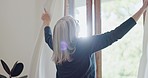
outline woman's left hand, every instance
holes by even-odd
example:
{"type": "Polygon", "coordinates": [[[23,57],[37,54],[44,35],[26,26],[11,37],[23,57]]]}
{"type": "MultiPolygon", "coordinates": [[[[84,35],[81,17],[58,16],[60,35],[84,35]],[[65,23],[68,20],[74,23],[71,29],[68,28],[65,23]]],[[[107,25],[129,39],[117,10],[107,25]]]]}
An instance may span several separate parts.
{"type": "Polygon", "coordinates": [[[48,13],[44,7],[44,9],[45,13],[43,13],[41,18],[43,22],[44,27],[45,26],[49,26],[49,25],[51,21],[50,15],[48,13]]]}

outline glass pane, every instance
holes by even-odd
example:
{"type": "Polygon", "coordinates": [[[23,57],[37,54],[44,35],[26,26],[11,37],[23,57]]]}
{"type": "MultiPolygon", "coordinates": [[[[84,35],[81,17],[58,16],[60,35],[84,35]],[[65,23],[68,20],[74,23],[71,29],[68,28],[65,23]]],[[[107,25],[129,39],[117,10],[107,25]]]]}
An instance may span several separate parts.
{"type": "Polygon", "coordinates": [[[80,29],[79,36],[80,37],[86,37],[87,35],[87,30],[86,17],[86,0],[75,0],[75,17],[78,21],[79,20],[80,29]]]}
{"type": "MultiPolygon", "coordinates": [[[[138,69],[140,58],[142,51],[142,40],[143,36],[142,34],[143,30],[142,25],[143,27],[142,20],[143,22],[142,17],[141,17],[136,26],[131,30],[121,39],[117,42],[116,42],[109,47],[105,49],[102,50],[103,54],[103,78],[137,78],[138,70],[138,69]]],[[[109,31],[115,28],[131,16],[140,8],[142,4],[142,0],[114,0],[110,1],[106,1],[104,2],[102,1],[101,9],[102,17],[102,31],[104,32],[109,31]]]]}

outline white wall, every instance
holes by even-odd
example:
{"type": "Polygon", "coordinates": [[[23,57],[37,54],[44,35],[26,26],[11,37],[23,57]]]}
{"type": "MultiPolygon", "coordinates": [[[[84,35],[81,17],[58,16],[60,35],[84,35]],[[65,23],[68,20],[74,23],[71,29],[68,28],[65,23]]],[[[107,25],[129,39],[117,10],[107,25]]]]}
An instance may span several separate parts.
{"type": "MultiPolygon", "coordinates": [[[[18,61],[23,62],[23,63],[25,67],[22,73],[21,72],[21,76],[25,75],[29,75],[30,66],[34,52],[35,45],[37,40],[38,36],[42,23],[42,22],[40,18],[42,14],[43,10],[43,5],[46,0],[0,0],[0,59],[2,59],[7,63],[10,68],[12,68],[12,67],[16,61],[18,61]]],[[[54,16],[51,22],[52,28],[53,30],[53,27],[57,20],[63,16],[63,9],[59,9],[59,8],[64,5],[62,4],[61,3],[62,0],[59,1],[57,0],[57,4],[54,10],[53,16],[54,16]],[[57,6],[58,5],[60,6],[57,6]]],[[[48,57],[49,54],[49,60],[47,60],[47,62],[49,61],[52,54],[52,52],[43,52],[42,56],[44,56],[48,57]]],[[[0,74],[2,74],[8,76],[4,70],[3,69],[1,63],[0,64],[0,74]]],[[[46,46],[46,51],[51,51],[46,44],[46,46]]],[[[48,63],[47,65],[52,65],[54,64],[50,62],[50,64],[48,63]]],[[[51,74],[54,72],[50,72],[51,74]]],[[[53,67],[50,68],[53,69],[53,67]]],[[[49,69],[48,71],[50,71],[49,69]]]]}
{"type": "MultiPolygon", "coordinates": [[[[11,69],[13,65],[17,60],[24,63],[25,67],[21,75],[25,75],[28,74],[29,70],[29,66],[31,61],[31,58],[32,56],[35,43],[35,42],[39,28],[40,25],[35,23],[37,21],[34,19],[38,18],[40,21],[40,15],[39,17],[35,17],[36,15],[35,0],[0,0],[0,59],[2,59],[7,62],[8,65],[11,69]]],[[[7,75],[3,69],[0,63],[0,74],[3,74],[7,75]]]]}

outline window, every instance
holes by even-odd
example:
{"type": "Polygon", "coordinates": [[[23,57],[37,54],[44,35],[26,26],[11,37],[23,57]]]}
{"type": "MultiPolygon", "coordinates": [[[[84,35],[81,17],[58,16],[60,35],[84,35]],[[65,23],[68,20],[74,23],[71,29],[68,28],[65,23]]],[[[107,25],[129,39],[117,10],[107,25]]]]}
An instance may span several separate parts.
{"type": "MultiPolygon", "coordinates": [[[[92,27],[89,27],[89,25],[93,26],[94,25],[95,30],[98,32],[96,29],[103,31],[101,32],[103,33],[111,30],[115,28],[131,16],[138,10],[142,3],[139,3],[143,1],[137,0],[107,0],[103,1],[100,3],[100,0],[69,0],[69,13],[74,16],[78,21],[79,19],[80,26],[81,28],[79,36],[82,37],[88,36],[86,35],[89,33],[87,33],[90,29],[91,28],[91,34],[92,32],[92,27]],[[101,3],[101,14],[99,13],[100,11],[100,5],[101,3]],[[98,23],[101,19],[102,20],[101,23],[102,24],[98,23]],[[92,11],[94,8],[94,16],[92,12],[92,11]],[[92,24],[88,24],[89,21],[92,24]],[[96,27],[100,25],[102,27],[96,27]],[[90,16],[89,18],[87,17],[90,16]],[[87,2],[87,6],[86,4],[87,2]]],[[[118,78],[136,78],[137,76],[139,62],[141,54],[142,44],[142,24],[143,22],[142,17],[138,22],[136,26],[125,35],[122,39],[117,42],[116,42],[111,46],[105,49],[103,49],[103,55],[99,54],[99,60],[97,57],[96,61],[100,61],[97,64],[99,66],[96,66],[100,68],[98,72],[96,73],[100,75],[102,74],[101,68],[103,68],[103,77],[101,76],[98,77],[101,78],[107,78],[111,77],[118,78]],[[103,64],[100,62],[103,60],[103,64]],[[104,58],[102,59],[101,58],[101,56],[104,58]]]]}
{"type": "MultiPolygon", "coordinates": [[[[102,50],[103,58],[102,64],[103,68],[103,77],[101,78],[137,78],[138,72],[139,63],[142,49],[142,35],[143,37],[142,32],[143,30],[142,25],[143,27],[142,17],[138,22],[136,26],[125,35],[122,39],[117,42],[116,42],[111,46],[107,48],[102,50]]],[[[113,29],[119,25],[124,21],[134,14],[141,6],[142,2],[141,0],[111,0],[113,1],[109,1],[103,2],[102,0],[102,6],[101,4],[102,10],[101,9],[102,19],[102,31],[104,32],[109,31],[113,29]]]]}
{"type": "Polygon", "coordinates": [[[80,37],[86,37],[87,35],[87,25],[86,20],[87,22],[86,17],[86,0],[75,0],[75,17],[78,21],[79,20],[80,29],[79,36],[80,37]]]}
{"type": "MultiPolygon", "coordinates": [[[[65,2],[66,6],[65,11],[65,15],[71,15],[75,17],[75,18],[79,20],[80,28],[79,38],[80,37],[84,37],[92,35],[94,33],[93,29],[94,31],[94,28],[99,29],[95,31],[99,31],[101,30],[100,25],[101,27],[100,22],[101,24],[100,19],[101,21],[100,16],[100,0],[65,0],[66,4],[65,2]],[[93,15],[93,9],[95,10],[94,13],[95,12],[93,15]],[[92,26],[95,25],[94,27],[92,26]]],[[[93,75],[93,77],[96,69],[96,77],[99,78],[97,77],[101,78],[102,74],[100,73],[102,72],[101,69],[101,53],[99,52],[100,53],[96,53],[95,56],[93,54],[92,58],[93,66],[92,64],[93,75]],[[96,58],[97,58],[97,60],[93,59],[96,58]],[[96,63],[96,67],[95,65],[96,63]]],[[[99,33],[101,32],[96,32],[99,33]]]]}

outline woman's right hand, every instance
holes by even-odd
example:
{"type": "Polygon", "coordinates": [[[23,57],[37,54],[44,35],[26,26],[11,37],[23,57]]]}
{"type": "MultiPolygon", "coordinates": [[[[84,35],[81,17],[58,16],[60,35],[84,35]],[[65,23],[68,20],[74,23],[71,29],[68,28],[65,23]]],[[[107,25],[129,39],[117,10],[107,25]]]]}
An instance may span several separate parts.
{"type": "Polygon", "coordinates": [[[49,25],[51,21],[50,15],[48,13],[44,7],[44,9],[45,13],[43,13],[41,18],[43,22],[43,26],[49,26],[49,25]]]}
{"type": "Polygon", "coordinates": [[[148,0],[144,0],[143,6],[132,16],[135,21],[139,21],[138,20],[140,17],[146,10],[148,6],[148,0]]]}
{"type": "Polygon", "coordinates": [[[144,0],[142,8],[145,10],[147,9],[148,5],[148,0],[144,0]]]}

